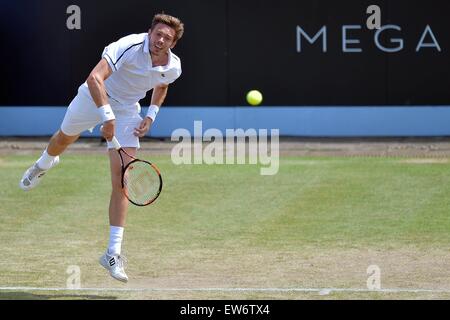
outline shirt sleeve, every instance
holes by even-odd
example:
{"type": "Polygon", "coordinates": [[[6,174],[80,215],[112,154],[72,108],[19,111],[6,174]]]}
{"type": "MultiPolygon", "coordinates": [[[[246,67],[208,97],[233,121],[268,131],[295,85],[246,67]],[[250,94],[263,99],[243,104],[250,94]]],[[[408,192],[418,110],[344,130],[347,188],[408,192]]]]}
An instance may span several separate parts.
{"type": "Polygon", "coordinates": [[[110,66],[113,72],[117,71],[127,60],[128,57],[135,47],[144,43],[138,41],[135,36],[131,35],[120,39],[117,41],[112,43],[105,47],[101,58],[105,58],[110,66]]]}
{"type": "Polygon", "coordinates": [[[178,67],[178,68],[171,70],[165,78],[164,77],[163,83],[168,85],[172,83],[180,77],[182,72],[181,67],[178,67]]]}

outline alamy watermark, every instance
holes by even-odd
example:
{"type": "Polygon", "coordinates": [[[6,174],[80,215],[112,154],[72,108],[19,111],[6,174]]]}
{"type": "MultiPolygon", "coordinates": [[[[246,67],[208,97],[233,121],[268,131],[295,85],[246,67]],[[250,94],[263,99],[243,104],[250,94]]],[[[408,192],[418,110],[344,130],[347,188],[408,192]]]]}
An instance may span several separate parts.
{"type": "Polygon", "coordinates": [[[80,289],[81,287],[81,270],[79,266],[77,265],[71,265],[67,267],[66,272],[69,276],[67,277],[66,284],[66,288],[69,289],[80,289]]]}
{"type": "Polygon", "coordinates": [[[220,129],[210,128],[203,132],[203,125],[202,121],[194,121],[194,131],[192,136],[190,131],[184,128],[180,128],[173,131],[170,140],[179,142],[172,148],[171,155],[172,162],[176,165],[209,164],[245,164],[260,165],[260,175],[274,175],[278,173],[279,167],[279,129],[270,129],[270,135],[268,129],[236,129],[225,129],[225,136],[220,129]]]}
{"type": "Polygon", "coordinates": [[[366,25],[369,30],[372,30],[377,29],[377,30],[381,29],[381,8],[377,5],[371,5],[367,7],[366,13],[371,15],[369,17],[367,20],[366,25]]]}
{"type": "Polygon", "coordinates": [[[79,6],[75,5],[71,5],[67,7],[66,12],[69,16],[66,21],[66,25],[69,30],[80,30],[81,28],[81,10],[79,6]]]}
{"type": "Polygon", "coordinates": [[[370,265],[367,269],[367,273],[369,276],[366,283],[369,290],[380,290],[381,288],[381,270],[379,266],[377,265],[370,265]]]}

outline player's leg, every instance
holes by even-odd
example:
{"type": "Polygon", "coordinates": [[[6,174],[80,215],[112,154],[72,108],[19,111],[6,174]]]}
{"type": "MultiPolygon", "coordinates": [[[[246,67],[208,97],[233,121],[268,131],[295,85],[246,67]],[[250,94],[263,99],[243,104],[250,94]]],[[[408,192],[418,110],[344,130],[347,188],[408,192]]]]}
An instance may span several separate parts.
{"type": "MultiPolygon", "coordinates": [[[[123,193],[121,181],[122,177],[122,168],[119,155],[115,150],[111,149],[109,151],[112,189],[109,207],[109,214],[110,230],[108,247],[106,253],[100,258],[100,262],[110,273],[112,277],[123,282],[128,282],[128,277],[125,272],[124,257],[121,253],[124,230],[128,209],[128,200],[123,193]]],[[[136,148],[124,148],[131,156],[135,156],[136,152],[136,148]]],[[[126,163],[131,160],[124,156],[124,157],[125,164],[126,163]]]]}
{"type": "Polygon", "coordinates": [[[40,158],[25,172],[20,181],[19,186],[26,191],[31,189],[38,185],[45,173],[51,168],[55,166],[59,163],[59,155],[63,153],[68,146],[77,140],[81,132],[93,127],[101,121],[101,119],[97,112],[96,106],[89,94],[80,89],[77,95],[72,101],[67,110],[60,130],[53,135],[47,147],[43,152],[40,158]]]}
{"type": "MultiPolygon", "coordinates": [[[[114,150],[110,148],[109,152],[111,175],[112,190],[111,194],[109,210],[109,221],[111,226],[124,227],[125,225],[128,206],[129,203],[122,190],[121,177],[122,179],[122,169],[119,154],[114,150]]],[[[124,150],[129,154],[134,157],[136,154],[136,148],[125,147],[124,150]]],[[[125,164],[131,160],[125,154],[123,157],[125,164]]],[[[120,253],[120,247],[118,249],[117,253],[120,253]]]]}
{"type": "MultiPolygon", "coordinates": [[[[128,278],[125,272],[122,250],[122,245],[124,230],[128,209],[129,202],[122,190],[122,167],[119,154],[108,144],[110,148],[109,153],[111,177],[112,189],[109,208],[109,214],[110,230],[108,247],[106,252],[100,259],[100,263],[110,272],[111,276],[120,281],[127,282],[128,278]]],[[[134,157],[139,146],[139,138],[133,135],[133,131],[136,124],[139,123],[141,118],[137,116],[124,118],[116,114],[116,137],[127,153],[134,157]]],[[[125,155],[123,159],[126,165],[131,159],[125,155]]]]}
{"type": "Polygon", "coordinates": [[[22,189],[26,191],[31,189],[37,185],[45,174],[49,169],[55,166],[59,163],[59,156],[67,147],[69,145],[78,139],[79,135],[75,136],[68,136],[64,134],[60,129],[50,140],[49,144],[42,154],[40,158],[25,172],[19,184],[22,189]]]}
{"type": "Polygon", "coordinates": [[[65,134],[62,130],[58,130],[51,138],[46,150],[49,156],[51,156],[55,157],[60,155],[65,151],[67,147],[73,143],[78,139],[80,135],[73,135],[73,136],[65,134]]]}

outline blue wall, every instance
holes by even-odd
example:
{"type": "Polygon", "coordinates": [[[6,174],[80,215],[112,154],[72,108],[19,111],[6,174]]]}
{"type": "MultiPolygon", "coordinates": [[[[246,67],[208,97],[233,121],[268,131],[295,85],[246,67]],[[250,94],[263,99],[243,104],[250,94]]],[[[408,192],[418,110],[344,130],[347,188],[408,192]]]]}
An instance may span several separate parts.
{"type": "MultiPolygon", "coordinates": [[[[396,107],[330,107],[325,107],[174,107],[163,107],[151,131],[150,136],[155,137],[170,137],[173,131],[178,128],[185,128],[193,134],[194,128],[194,121],[203,120],[203,131],[210,128],[217,128],[224,133],[226,129],[242,128],[267,129],[279,129],[281,136],[325,137],[355,137],[362,136],[366,137],[395,136],[450,136],[450,106],[396,107]]],[[[0,107],[0,136],[50,136],[59,128],[65,113],[65,107],[0,107]]],[[[98,126],[93,133],[86,133],[82,136],[99,136],[98,126]]],[[[144,107],[143,113],[147,112],[144,107]]]]}

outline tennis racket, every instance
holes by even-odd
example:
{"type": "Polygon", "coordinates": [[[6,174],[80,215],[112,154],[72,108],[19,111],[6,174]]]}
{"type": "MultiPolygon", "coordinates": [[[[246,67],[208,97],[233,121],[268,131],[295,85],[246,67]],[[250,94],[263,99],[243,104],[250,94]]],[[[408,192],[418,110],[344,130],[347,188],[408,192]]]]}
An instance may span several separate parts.
{"type": "Polygon", "coordinates": [[[114,147],[118,152],[121,160],[122,172],[122,177],[121,181],[124,194],[131,203],[137,206],[147,206],[154,202],[160,195],[162,188],[162,178],[159,169],[153,164],[148,161],[138,159],[128,154],[121,146],[116,137],[113,137],[111,141],[114,147]],[[132,160],[125,165],[124,154],[132,160]]]}

